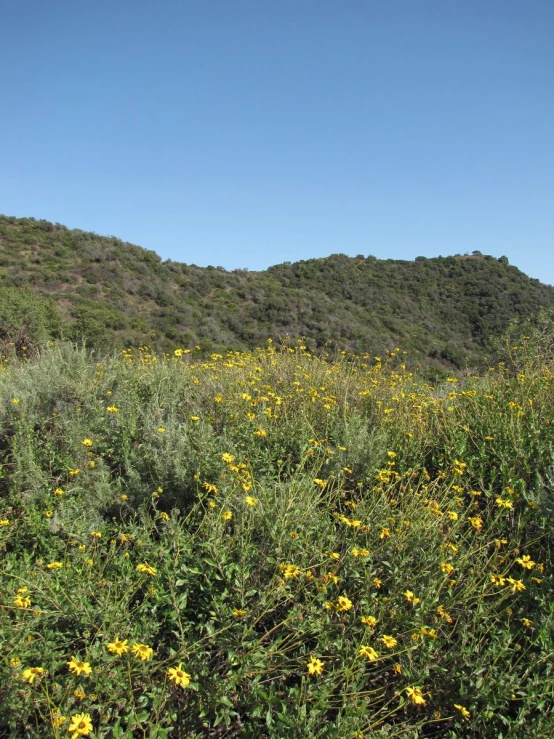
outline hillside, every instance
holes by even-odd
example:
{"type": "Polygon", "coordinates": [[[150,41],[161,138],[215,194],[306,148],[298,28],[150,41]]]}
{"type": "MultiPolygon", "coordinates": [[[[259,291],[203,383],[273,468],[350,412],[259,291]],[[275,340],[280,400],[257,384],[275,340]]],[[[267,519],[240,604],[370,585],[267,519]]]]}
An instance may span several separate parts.
{"type": "Polygon", "coordinates": [[[554,306],[554,289],[526,276],[505,260],[483,255],[419,258],[413,262],[336,254],[326,258],[277,265],[261,272],[195,266],[162,260],[154,252],[117,240],[43,221],[0,216],[0,327],[4,340],[24,342],[59,336],[100,346],[150,345],[161,351],[199,343],[208,351],[225,348],[246,349],[263,344],[269,336],[305,337],[314,348],[328,344],[355,351],[367,350],[377,354],[400,343],[412,356],[458,366],[476,361],[490,345],[490,340],[504,331],[512,318],[533,316],[541,307],[554,306]]]}

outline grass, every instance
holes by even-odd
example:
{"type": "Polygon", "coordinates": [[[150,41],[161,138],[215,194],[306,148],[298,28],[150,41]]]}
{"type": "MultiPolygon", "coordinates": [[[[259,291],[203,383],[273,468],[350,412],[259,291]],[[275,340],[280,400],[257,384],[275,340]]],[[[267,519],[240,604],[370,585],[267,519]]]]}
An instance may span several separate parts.
{"type": "Polygon", "coordinates": [[[157,358],[144,349],[100,359],[66,344],[51,345],[29,360],[6,357],[0,375],[0,641],[0,736],[27,737],[433,737],[550,737],[554,730],[552,511],[554,416],[554,369],[529,338],[523,340],[510,361],[480,376],[465,374],[433,387],[408,372],[400,349],[383,356],[313,356],[301,344],[194,360],[195,350],[157,358]]]}

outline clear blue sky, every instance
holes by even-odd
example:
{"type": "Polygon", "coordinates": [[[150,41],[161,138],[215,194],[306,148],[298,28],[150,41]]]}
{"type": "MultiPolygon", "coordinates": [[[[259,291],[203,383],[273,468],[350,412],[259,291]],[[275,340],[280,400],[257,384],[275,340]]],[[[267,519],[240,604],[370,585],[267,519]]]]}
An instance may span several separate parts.
{"type": "Polygon", "coordinates": [[[529,274],[554,285],[554,0],[23,0],[3,0],[0,36],[0,144],[0,213],[41,218],[131,241],[180,262],[260,269],[275,263],[342,253],[406,259],[474,251],[503,256],[529,274]]]}

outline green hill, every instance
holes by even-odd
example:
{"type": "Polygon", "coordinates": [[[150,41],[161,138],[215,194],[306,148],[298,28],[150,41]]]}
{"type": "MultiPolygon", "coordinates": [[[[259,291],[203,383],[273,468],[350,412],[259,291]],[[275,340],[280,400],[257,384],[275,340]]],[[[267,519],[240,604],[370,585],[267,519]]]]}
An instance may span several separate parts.
{"type": "Polygon", "coordinates": [[[117,347],[147,344],[161,351],[198,343],[208,350],[227,348],[244,349],[263,344],[269,336],[305,337],[313,348],[328,344],[350,350],[378,353],[399,344],[418,359],[428,358],[457,366],[477,361],[512,319],[533,316],[542,307],[554,306],[554,288],[526,276],[505,259],[478,254],[406,261],[335,255],[325,258],[278,265],[260,272],[196,266],[161,260],[158,254],[121,241],[43,221],[0,216],[0,329],[3,339],[21,343],[56,337],[87,341],[90,345],[117,347]]]}

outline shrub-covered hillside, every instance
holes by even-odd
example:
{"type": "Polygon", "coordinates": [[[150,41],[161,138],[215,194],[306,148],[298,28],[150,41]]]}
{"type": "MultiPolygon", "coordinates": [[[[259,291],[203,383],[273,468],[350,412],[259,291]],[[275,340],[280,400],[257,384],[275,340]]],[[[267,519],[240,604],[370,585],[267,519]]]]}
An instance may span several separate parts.
{"type": "Polygon", "coordinates": [[[263,272],[232,271],[162,261],[155,253],[109,238],[45,222],[1,216],[0,221],[0,333],[3,338],[22,345],[49,336],[83,340],[94,346],[139,346],[146,343],[160,351],[200,343],[206,350],[247,349],[262,344],[267,336],[306,337],[309,347],[320,347],[326,344],[354,351],[370,351],[376,355],[402,344],[415,358],[458,366],[478,361],[494,337],[503,332],[511,318],[535,315],[540,307],[554,306],[554,289],[529,278],[505,260],[478,255],[404,261],[334,255],[327,258],[275,266],[263,272]]]}
{"type": "Polygon", "coordinates": [[[169,358],[135,350],[102,360],[65,344],[48,347],[27,361],[9,355],[0,372],[0,737],[208,738],[213,737],[348,739],[406,737],[545,739],[554,736],[553,520],[554,372],[550,330],[508,342],[505,362],[480,377],[455,375],[433,387],[408,372],[403,354],[318,357],[300,345],[221,355],[194,362],[180,348],[169,358]]]}

